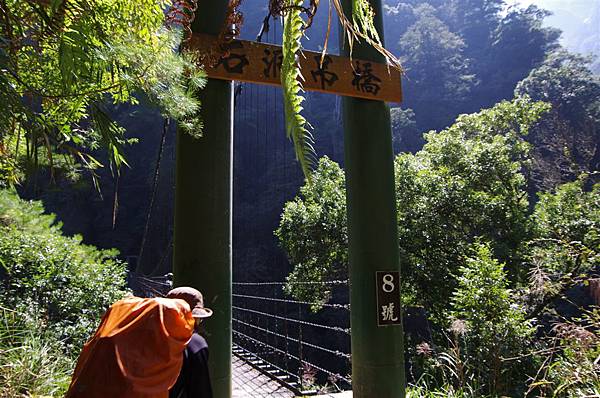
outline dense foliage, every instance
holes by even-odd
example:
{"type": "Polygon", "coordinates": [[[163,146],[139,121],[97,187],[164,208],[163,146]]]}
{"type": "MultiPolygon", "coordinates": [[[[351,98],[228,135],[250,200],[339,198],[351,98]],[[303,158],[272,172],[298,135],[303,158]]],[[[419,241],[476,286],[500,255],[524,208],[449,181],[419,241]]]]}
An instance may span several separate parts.
{"type": "Polygon", "coordinates": [[[456,105],[465,99],[473,87],[475,77],[470,71],[469,63],[464,54],[466,44],[458,34],[452,32],[436,15],[436,10],[430,5],[425,3],[414,8],[413,12],[416,20],[401,37],[398,43],[400,53],[405,54],[402,59],[407,68],[406,72],[410,79],[406,83],[408,92],[413,87],[419,87],[418,91],[411,95],[409,102],[418,115],[433,106],[440,111],[431,116],[435,118],[429,122],[433,126],[442,126],[456,114],[456,105]]]}
{"type": "Polygon", "coordinates": [[[41,328],[60,340],[68,352],[77,354],[83,343],[92,333],[107,307],[125,294],[125,266],[115,258],[116,252],[82,245],[80,236],[69,237],[62,235],[59,224],[55,224],[55,216],[43,214],[43,206],[38,202],[25,202],[13,192],[4,189],[0,194],[1,235],[0,240],[0,306],[14,310],[31,322],[30,327],[41,328]]]}
{"type": "Polygon", "coordinates": [[[450,328],[452,334],[450,355],[455,370],[461,369],[456,379],[451,381],[459,387],[476,386],[478,390],[490,395],[499,393],[514,396],[521,395],[523,391],[517,391],[525,385],[527,368],[515,358],[525,354],[534,331],[530,322],[526,321],[525,309],[515,302],[513,293],[509,287],[509,279],[505,270],[505,265],[494,259],[488,245],[475,244],[470,255],[459,270],[458,285],[452,296],[452,315],[454,319],[450,328]]]}
{"type": "MultiPolygon", "coordinates": [[[[312,178],[312,184],[303,186],[300,192],[301,196],[286,204],[279,227],[275,232],[292,263],[297,265],[288,277],[287,293],[300,297],[309,298],[312,303],[326,302],[330,295],[329,291],[320,287],[316,289],[304,284],[294,284],[295,281],[312,280],[318,281],[334,279],[339,276],[345,277],[347,270],[347,239],[345,180],[343,170],[335,163],[325,157],[320,159],[312,178]]],[[[318,305],[312,309],[318,309],[318,305]]]]}
{"type": "Polygon", "coordinates": [[[102,250],[82,244],[79,236],[69,237],[63,235],[54,215],[46,215],[40,202],[29,202],[19,199],[14,191],[0,189],[0,364],[0,397],[11,397],[26,394],[60,395],[68,385],[72,366],[83,344],[95,329],[107,307],[126,294],[124,264],[116,260],[116,251],[102,250]]]}
{"type": "Polygon", "coordinates": [[[180,34],[164,28],[164,10],[171,2],[164,0],[109,0],[19,1],[9,0],[1,3],[0,34],[0,130],[3,185],[14,183],[22,172],[41,163],[73,170],[84,168],[93,171],[102,165],[89,151],[100,147],[107,148],[111,166],[119,167],[124,161],[123,147],[131,142],[124,137],[124,130],[110,118],[107,107],[111,103],[137,103],[142,92],[161,108],[165,116],[176,118],[183,128],[197,135],[202,124],[197,115],[199,103],[191,94],[204,84],[203,74],[194,64],[191,56],[182,56],[175,51],[179,44],[180,34]]]}
{"type": "Polygon", "coordinates": [[[396,178],[398,221],[401,261],[404,272],[405,290],[418,299],[416,303],[423,305],[434,314],[444,316],[451,293],[456,287],[456,273],[474,239],[481,237],[492,243],[495,257],[505,261],[512,276],[520,278],[525,274],[519,266],[519,245],[527,237],[528,229],[526,220],[527,196],[524,192],[525,180],[522,169],[526,166],[528,145],[523,139],[531,126],[547,108],[543,103],[532,103],[527,99],[517,99],[511,103],[504,102],[477,114],[461,116],[454,125],[443,131],[426,135],[427,145],[415,155],[403,154],[396,157],[396,178]],[[431,288],[432,279],[440,283],[436,289],[431,288]]]}
{"type": "Polygon", "coordinates": [[[388,30],[387,39],[395,53],[399,54],[406,70],[405,90],[410,94],[401,106],[414,110],[419,130],[441,129],[449,125],[461,113],[469,113],[493,105],[498,102],[512,98],[515,85],[544,60],[549,51],[558,46],[559,31],[542,26],[542,21],[549,14],[533,5],[527,8],[509,7],[504,0],[470,0],[466,1],[450,0],[391,0],[387,2],[388,30]]]}
{"type": "Polygon", "coordinates": [[[11,309],[0,307],[0,397],[35,396],[63,396],[70,382],[73,363],[73,359],[66,356],[58,341],[50,334],[45,331],[45,324],[40,319],[34,322],[25,315],[11,309]]]}
{"type": "MultiPolygon", "coordinates": [[[[573,288],[585,286],[591,272],[599,265],[600,209],[600,185],[593,185],[589,176],[583,175],[578,181],[558,186],[555,191],[540,194],[537,203],[530,206],[527,181],[531,146],[524,140],[542,115],[550,109],[548,104],[518,97],[475,114],[460,116],[447,130],[425,134],[427,142],[419,153],[398,155],[396,159],[396,178],[399,242],[403,275],[402,299],[406,305],[421,306],[426,309],[433,333],[432,341],[408,341],[408,356],[417,387],[413,392],[444,387],[448,396],[482,396],[540,394],[567,396],[573,391],[597,393],[599,385],[576,377],[573,367],[575,358],[581,358],[587,373],[595,368],[591,361],[598,349],[598,334],[592,312],[585,323],[573,321],[560,330],[579,331],[586,338],[584,346],[566,344],[567,340],[550,326],[564,323],[561,310],[570,300],[563,300],[573,288]]],[[[289,282],[343,278],[347,273],[347,236],[345,210],[344,174],[337,164],[322,158],[313,176],[315,186],[305,185],[296,199],[286,204],[276,234],[294,266],[289,282]]],[[[325,302],[330,296],[326,291],[289,283],[285,291],[299,299],[325,302]]]]}
{"type": "MultiPolygon", "coordinates": [[[[527,236],[525,178],[522,172],[526,162],[528,145],[523,139],[531,126],[548,107],[542,103],[536,103],[525,98],[499,104],[495,107],[476,114],[463,116],[451,127],[441,132],[426,134],[427,144],[417,155],[402,154],[395,159],[399,241],[404,277],[406,299],[413,303],[426,306],[433,314],[443,315],[448,307],[449,298],[456,287],[455,276],[471,243],[479,236],[492,242],[496,256],[509,264],[511,273],[523,278],[524,272],[518,267],[519,245],[527,236]],[[431,289],[431,280],[437,280],[439,286],[431,289]]],[[[305,186],[301,189],[301,196],[286,205],[277,234],[295,269],[290,278],[297,278],[296,274],[323,279],[347,270],[347,248],[346,215],[343,173],[336,164],[324,158],[314,175],[315,187],[305,186]]],[[[321,298],[323,292],[314,291],[309,293],[321,298]]]]}
{"type": "MultiPolygon", "coordinates": [[[[408,341],[409,365],[415,383],[408,396],[475,397],[489,395],[568,397],[600,394],[598,365],[600,324],[597,310],[581,310],[568,295],[585,285],[599,263],[600,186],[593,186],[600,163],[600,85],[587,60],[559,49],[559,32],[542,23],[549,14],[536,7],[518,8],[503,0],[384,0],[387,44],[406,66],[405,103],[391,111],[395,153],[410,151],[395,158],[404,304],[426,307],[433,332],[432,341],[408,341]],[[532,97],[505,103],[515,95],[532,97]]],[[[12,185],[36,166],[50,165],[55,180],[64,169],[70,177],[87,168],[95,179],[103,162],[95,149],[108,148],[110,166],[123,165],[127,138],[158,123],[146,115],[137,118],[128,135],[113,119],[115,103],[123,115],[132,109],[122,105],[149,101],[193,134],[199,132],[198,103],[191,94],[205,83],[192,55],[178,55],[179,33],[164,28],[164,8],[174,3],[167,0],[0,0],[0,185],[12,185]]],[[[0,396],[28,394],[60,395],[72,361],[63,354],[73,355],[108,303],[123,294],[124,270],[113,254],[80,244],[81,239],[65,237],[38,204],[25,204],[7,191],[0,195],[0,281],[0,365],[0,392],[0,396]]],[[[348,261],[344,172],[334,161],[324,158],[296,199],[286,204],[277,235],[294,268],[288,281],[345,279],[348,261]]],[[[289,165],[261,169],[256,163],[292,158],[277,141],[265,138],[280,126],[270,119],[271,112],[247,85],[250,101],[238,101],[240,133],[234,162],[248,182],[243,191],[250,200],[245,209],[252,228],[242,227],[235,244],[247,244],[251,255],[236,253],[237,267],[255,278],[262,272],[248,265],[271,264],[274,251],[256,237],[271,235],[271,221],[294,188],[289,165]],[[243,156],[252,167],[239,166],[243,156]],[[265,130],[264,146],[258,131],[265,130]]],[[[303,103],[295,63],[301,35],[317,36],[326,30],[327,9],[302,21],[297,7],[282,12],[287,18],[287,71],[281,78],[290,80],[288,120],[300,124],[294,127],[301,160],[312,151],[312,138],[299,113],[303,104],[315,130],[315,152],[342,153],[337,106],[330,97],[308,95],[303,103]]],[[[136,252],[141,215],[139,198],[149,197],[148,177],[135,168],[136,179],[121,180],[119,197],[132,199],[124,206],[121,235],[115,233],[114,203],[95,201],[70,187],[52,197],[70,211],[71,231],[86,231],[86,241],[119,242],[127,254],[136,252]]],[[[350,38],[364,37],[378,45],[379,38],[372,35],[372,14],[363,0],[354,2],[351,20],[343,20],[350,38]]],[[[168,254],[172,180],[165,176],[162,214],[158,227],[168,254]]],[[[326,303],[331,293],[290,282],[285,292],[306,301],[326,303]]],[[[155,148],[134,154],[150,170],[155,148]]],[[[244,23],[252,34],[264,15],[244,23]]],[[[302,4],[296,0],[270,1],[283,7],[302,4]]],[[[269,268],[262,273],[271,277],[286,270],[269,268]]],[[[265,10],[247,2],[253,16],[265,10]]]]}
{"type": "Polygon", "coordinates": [[[530,266],[530,317],[538,316],[549,304],[565,294],[571,288],[586,281],[590,271],[597,269],[600,264],[600,184],[596,184],[590,189],[585,189],[586,175],[577,181],[559,186],[554,193],[542,193],[532,215],[534,230],[534,238],[529,242],[528,259],[530,266]]]}

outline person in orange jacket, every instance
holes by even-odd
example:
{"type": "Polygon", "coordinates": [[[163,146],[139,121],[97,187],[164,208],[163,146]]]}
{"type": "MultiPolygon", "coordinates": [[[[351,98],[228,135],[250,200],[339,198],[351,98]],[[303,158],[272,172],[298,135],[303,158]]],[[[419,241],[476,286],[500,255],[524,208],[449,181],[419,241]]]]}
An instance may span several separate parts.
{"type": "Polygon", "coordinates": [[[183,298],[150,298],[128,297],[114,303],[103,316],[100,324],[94,335],[85,345],[79,357],[66,398],[168,398],[170,389],[174,386],[180,374],[184,360],[184,351],[192,339],[197,322],[193,312],[204,317],[213,311],[204,308],[202,300],[191,305],[183,298]]]}
{"type": "Polygon", "coordinates": [[[196,321],[195,330],[183,354],[183,364],[177,381],[171,389],[169,393],[169,398],[212,398],[212,391],[208,366],[208,345],[206,341],[199,333],[200,327],[202,320],[212,315],[212,310],[204,307],[203,296],[198,290],[190,287],[180,287],[172,290],[167,294],[167,298],[178,299],[186,301],[192,309],[192,315],[196,321]]]}

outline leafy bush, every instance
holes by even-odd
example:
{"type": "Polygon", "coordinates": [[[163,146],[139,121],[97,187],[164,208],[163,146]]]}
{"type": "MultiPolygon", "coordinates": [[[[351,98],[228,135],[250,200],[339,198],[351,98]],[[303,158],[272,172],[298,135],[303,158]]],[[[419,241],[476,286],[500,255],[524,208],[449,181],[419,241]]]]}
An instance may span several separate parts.
{"type": "Polygon", "coordinates": [[[1,190],[0,198],[0,306],[16,310],[26,321],[32,323],[28,327],[42,329],[61,341],[67,353],[75,356],[84,342],[94,330],[101,316],[109,305],[125,294],[125,269],[122,263],[116,259],[116,250],[101,250],[82,244],[80,236],[68,237],[62,235],[59,224],[55,224],[55,215],[44,215],[41,203],[22,201],[13,191],[1,190]]]}
{"type": "MultiPolygon", "coordinates": [[[[548,106],[524,97],[469,115],[462,115],[450,128],[426,135],[427,145],[417,154],[401,154],[395,160],[399,242],[403,275],[402,295],[405,304],[423,306],[431,323],[431,341],[406,341],[412,385],[407,394],[416,397],[476,397],[505,395],[544,394],[563,397],[598,393],[598,320],[560,320],[547,315],[572,287],[584,285],[600,261],[600,184],[590,187],[587,177],[556,187],[554,192],[541,193],[533,211],[529,205],[526,173],[529,163],[529,145],[523,138],[548,106]]],[[[299,300],[325,302],[330,292],[294,282],[345,279],[347,272],[347,249],[346,208],[343,170],[328,159],[322,159],[313,175],[313,184],[302,187],[300,195],[286,205],[276,234],[295,268],[288,277],[287,292],[299,300]]]]}
{"type": "Polygon", "coordinates": [[[405,294],[412,292],[411,304],[423,305],[441,324],[445,318],[450,297],[457,286],[456,276],[468,253],[471,245],[479,236],[490,243],[495,257],[506,263],[512,281],[526,278],[520,265],[519,250],[523,240],[528,239],[526,179],[523,172],[527,165],[529,145],[523,140],[529,129],[547,108],[547,104],[531,101],[527,98],[518,98],[511,102],[505,101],[478,113],[460,116],[452,126],[440,132],[431,132],[425,135],[427,143],[418,154],[401,154],[396,158],[395,165],[399,244],[405,294]]]}
{"type": "Polygon", "coordinates": [[[585,311],[583,317],[575,322],[570,321],[557,323],[554,327],[554,335],[548,343],[549,351],[533,383],[531,383],[529,392],[531,396],[542,397],[587,397],[600,396],[600,364],[598,358],[600,358],[600,309],[595,309],[591,311],[585,311]]]}
{"type": "Polygon", "coordinates": [[[489,245],[477,244],[473,245],[473,255],[467,259],[466,265],[460,268],[460,275],[458,279],[458,287],[454,293],[452,301],[454,321],[451,328],[456,342],[450,346],[456,347],[459,340],[462,344],[464,372],[472,374],[473,384],[481,386],[484,392],[491,394],[513,393],[507,384],[514,386],[524,386],[525,378],[523,359],[520,359],[530,347],[534,329],[525,318],[525,309],[517,304],[513,292],[508,287],[508,279],[503,264],[493,258],[489,245]]]}
{"type": "Polygon", "coordinates": [[[430,387],[422,383],[415,386],[409,386],[406,392],[406,398],[472,398],[476,397],[479,398],[485,398],[482,396],[473,394],[472,391],[456,390],[453,386],[447,385],[438,388],[434,387],[430,387]]]}
{"type": "Polygon", "coordinates": [[[584,174],[579,180],[559,186],[554,193],[542,193],[532,215],[535,237],[529,244],[529,261],[531,265],[529,293],[530,317],[536,317],[562,297],[569,289],[578,284],[586,283],[590,271],[600,266],[600,199],[600,184],[596,184],[590,191],[585,189],[586,177],[584,174]]]}

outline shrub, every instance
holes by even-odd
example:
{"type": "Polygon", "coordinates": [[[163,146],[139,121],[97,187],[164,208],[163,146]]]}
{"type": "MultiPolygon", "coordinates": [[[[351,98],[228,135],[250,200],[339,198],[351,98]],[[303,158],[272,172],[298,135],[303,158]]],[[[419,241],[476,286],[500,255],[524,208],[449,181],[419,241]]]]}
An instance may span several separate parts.
{"type": "Polygon", "coordinates": [[[38,202],[24,202],[13,191],[1,190],[0,198],[0,306],[16,310],[30,328],[41,328],[40,333],[48,333],[61,342],[66,353],[75,356],[85,341],[94,330],[101,316],[109,305],[125,294],[125,269],[122,263],[116,259],[117,252],[113,250],[101,250],[82,244],[80,236],[68,237],[61,234],[60,224],[55,224],[55,215],[43,215],[43,206],[38,202]]]}
{"type": "Polygon", "coordinates": [[[482,396],[473,394],[471,390],[461,390],[463,389],[456,390],[452,385],[447,385],[437,388],[430,388],[429,386],[422,384],[412,386],[408,386],[406,393],[406,398],[476,398],[486,398],[482,396]]]}
{"type": "Polygon", "coordinates": [[[537,373],[537,377],[530,385],[528,396],[545,397],[587,397],[600,396],[600,364],[598,358],[600,358],[600,309],[593,309],[589,311],[584,311],[581,319],[556,323],[553,329],[554,334],[549,340],[545,359],[537,373]]]}
{"type": "Polygon", "coordinates": [[[533,318],[542,315],[564,296],[568,290],[579,284],[585,284],[589,277],[589,272],[600,267],[600,199],[600,184],[596,184],[589,190],[585,189],[587,175],[582,175],[577,181],[564,184],[556,188],[555,193],[542,193],[532,215],[535,237],[529,244],[530,249],[528,259],[531,264],[530,281],[528,300],[530,307],[529,316],[533,318]]]}
{"type": "Polygon", "coordinates": [[[530,346],[534,331],[530,323],[526,321],[524,308],[517,304],[508,285],[508,280],[503,264],[492,258],[490,246],[478,243],[473,246],[473,255],[467,259],[465,266],[460,268],[457,290],[454,292],[452,301],[454,321],[451,327],[453,336],[449,358],[453,359],[459,380],[459,387],[463,387],[464,380],[471,378],[473,384],[481,386],[482,392],[492,394],[517,393],[509,390],[509,386],[524,386],[527,355],[523,355],[530,346]]]}

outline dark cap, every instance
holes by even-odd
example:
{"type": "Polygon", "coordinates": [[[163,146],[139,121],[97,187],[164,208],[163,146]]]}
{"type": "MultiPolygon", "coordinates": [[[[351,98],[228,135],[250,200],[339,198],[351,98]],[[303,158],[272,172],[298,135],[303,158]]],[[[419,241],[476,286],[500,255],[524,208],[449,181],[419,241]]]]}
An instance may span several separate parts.
{"type": "Polygon", "coordinates": [[[195,318],[205,318],[210,317],[214,312],[210,309],[204,307],[203,297],[201,293],[197,290],[191,287],[178,287],[168,292],[166,297],[173,299],[180,299],[185,301],[189,304],[192,311],[192,316],[195,318]]]}

